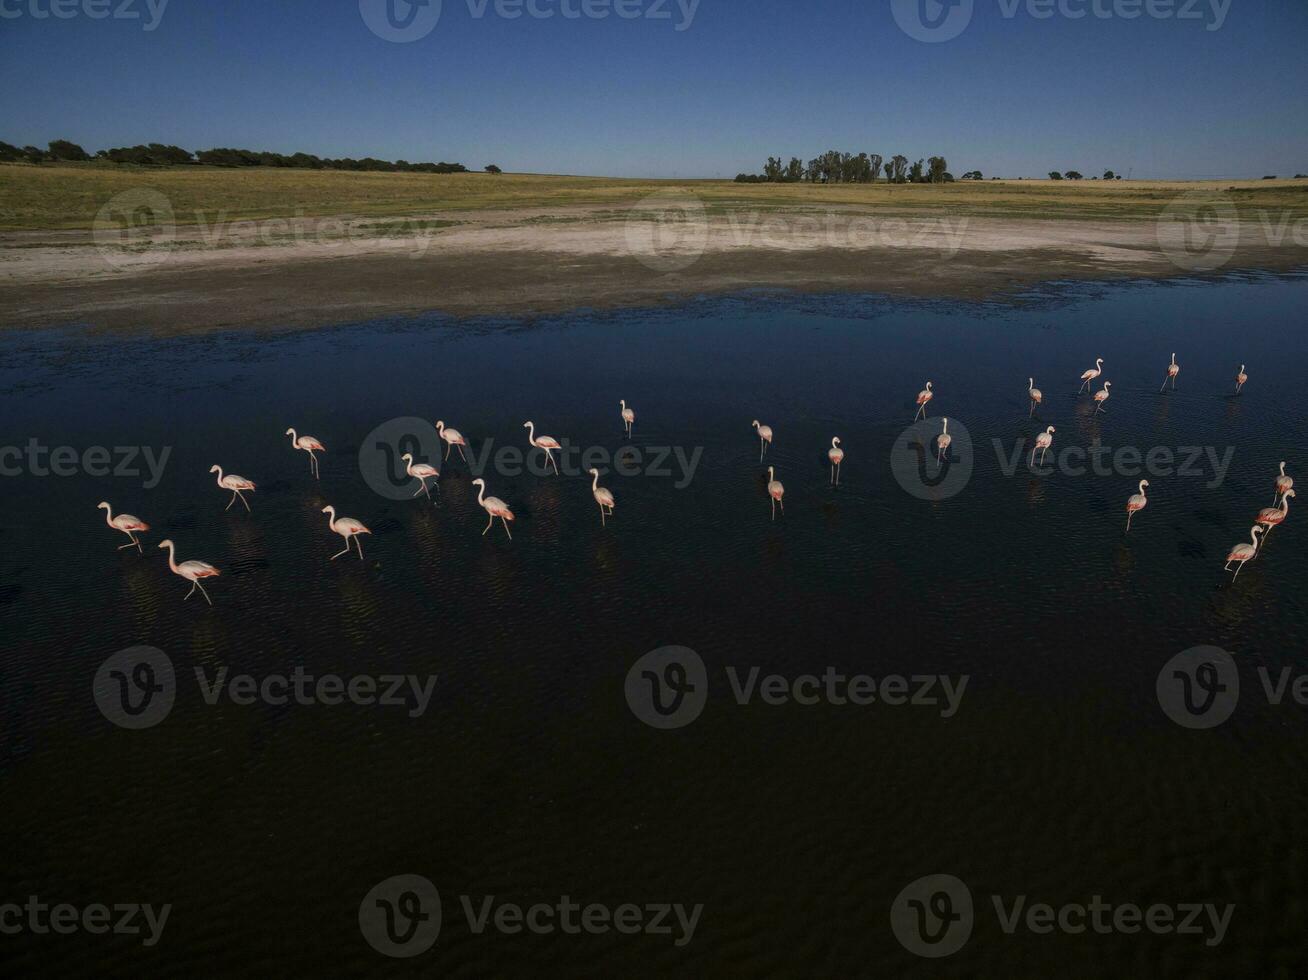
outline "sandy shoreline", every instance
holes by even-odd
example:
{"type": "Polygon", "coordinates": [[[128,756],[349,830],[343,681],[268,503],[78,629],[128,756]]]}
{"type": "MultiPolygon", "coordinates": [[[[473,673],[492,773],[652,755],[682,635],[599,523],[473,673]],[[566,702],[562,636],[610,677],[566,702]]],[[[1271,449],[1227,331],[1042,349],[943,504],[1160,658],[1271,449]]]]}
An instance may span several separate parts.
{"type": "Polygon", "coordinates": [[[883,212],[843,208],[709,211],[692,201],[671,199],[626,209],[576,208],[485,210],[387,218],[308,218],[167,229],[125,240],[87,231],[13,232],[0,235],[0,326],[32,327],[76,324],[172,334],[245,327],[296,328],[434,311],[457,315],[554,313],[571,309],[653,305],[691,296],[764,287],[802,291],[868,291],[910,296],[970,299],[999,298],[1047,281],[1161,278],[1252,269],[1279,271],[1308,266],[1308,248],[1253,221],[1220,229],[1224,234],[1196,241],[1181,227],[1140,220],[1049,220],[883,212]]]}

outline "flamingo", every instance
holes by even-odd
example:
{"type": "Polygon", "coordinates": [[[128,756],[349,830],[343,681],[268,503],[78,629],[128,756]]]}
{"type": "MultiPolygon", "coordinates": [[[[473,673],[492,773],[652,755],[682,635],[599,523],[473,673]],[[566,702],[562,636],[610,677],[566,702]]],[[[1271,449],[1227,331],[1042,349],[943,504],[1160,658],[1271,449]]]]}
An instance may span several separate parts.
{"type": "Polygon", "coordinates": [[[129,537],[129,544],[118,546],[117,551],[136,546],[139,553],[143,554],[140,542],[135,536],[135,532],[146,531],[150,529],[150,525],[133,515],[122,513],[114,517],[109,502],[101,501],[96,508],[106,510],[106,522],[108,526],[125,534],[129,537]]]}
{"type": "Polygon", "coordinates": [[[931,381],[927,381],[923,390],[918,393],[916,400],[918,411],[913,418],[915,422],[919,413],[925,421],[927,403],[934,397],[932,389],[933,385],[931,381]]]}
{"type": "Polygon", "coordinates": [[[543,435],[539,437],[535,437],[533,421],[527,421],[522,426],[529,429],[529,443],[533,446],[544,450],[550,463],[555,469],[557,476],[559,471],[551,451],[561,448],[559,443],[552,437],[543,435]]]}
{"type": "Polygon", "coordinates": [[[840,447],[840,441],[839,437],[833,437],[832,442],[832,448],[828,450],[828,457],[831,464],[832,470],[831,476],[832,484],[838,486],[839,482],[839,472],[841,464],[845,455],[844,451],[840,447]]]}
{"type": "Polygon", "coordinates": [[[484,479],[478,478],[471,482],[480,488],[478,494],[478,504],[486,510],[489,516],[487,527],[483,531],[483,536],[489,531],[496,517],[500,517],[510,541],[512,537],[507,522],[515,519],[511,510],[503,501],[496,497],[484,497],[485,483],[484,479]]]}
{"type": "Polygon", "coordinates": [[[414,464],[412,454],[406,453],[400,457],[406,462],[406,473],[411,477],[419,479],[421,487],[412,495],[416,497],[420,493],[425,493],[429,501],[431,500],[430,493],[426,483],[429,478],[434,482],[439,479],[439,473],[434,466],[426,464],[414,464]]]}
{"type": "Polygon", "coordinates": [[[1094,394],[1094,400],[1096,404],[1096,409],[1095,414],[1104,411],[1103,406],[1104,402],[1108,399],[1110,395],[1108,390],[1112,383],[1105,380],[1103,390],[1094,394]]]}
{"type": "Polygon", "coordinates": [[[349,552],[352,541],[357,545],[360,558],[363,561],[362,547],[357,535],[373,533],[359,521],[348,517],[337,518],[334,506],[328,505],[323,508],[321,512],[329,515],[329,527],[332,532],[339,534],[345,539],[345,549],[334,555],[328,560],[333,560],[349,552]]]}
{"type": "Polygon", "coordinates": [[[1147,506],[1148,501],[1144,491],[1145,487],[1149,486],[1149,481],[1145,480],[1141,480],[1138,487],[1139,492],[1130,496],[1126,504],[1126,510],[1128,514],[1128,519],[1126,529],[1129,532],[1132,517],[1135,512],[1142,510],[1147,506]]]}
{"type": "Polygon", "coordinates": [[[1237,382],[1235,392],[1237,394],[1241,392],[1243,385],[1248,380],[1248,376],[1245,372],[1245,366],[1243,363],[1236,377],[1237,382]]]}
{"type": "Polygon", "coordinates": [[[1176,361],[1176,354],[1172,353],[1171,358],[1171,362],[1167,369],[1167,375],[1160,390],[1160,394],[1166,387],[1168,378],[1172,381],[1173,390],[1175,390],[1176,382],[1176,378],[1179,373],[1180,368],[1176,361]]]}
{"type": "Polygon", "coordinates": [[[1052,443],[1052,438],[1056,428],[1051,425],[1047,427],[1046,432],[1038,434],[1029,462],[1029,467],[1033,465],[1035,452],[1040,449],[1042,456],[1042,465],[1043,465],[1046,454],[1052,443]]]}
{"type": "Polygon", "coordinates": [[[766,450],[770,446],[773,439],[773,431],[771,427],[767,425],[761,425],[758,420],[753,420],[752,425],[755,428],[760,439],[760,463],[766,450]]]}
{"type": "Polygon", "coordinates": [[[206,578],[219,576],[219,570],[213,566],[205,562],[197,560],[188,560],[178,564],[175,560],[175,544],[170,538],[159,543],[158,548],[167,548],[169,553],[168,557],[169,567],[172,572],[186,579],[192,583],[192,587],[185,597],[184,602],[198,588],[205,597],[207,602],[212,605],[211,599],[199,580],[206,578]]]}
{"type": "Polygon", "coordinates": [[[436,424],[440,437],[446,444],[445,459],[448,459],[450,451],[453,447],[458,447],[461,457],[466,461],[464,447],[468,444],[462,434],[456,429],[446,427],[443,421],[438,420],[436,424]]]}
{"type": "Polygon", "coordinates": [[[589,471],[593,476],[592,491],[594,497],[601,510],[602,526],[605,526],[606,511],[611,514],[615,506],[613,494],[607,489],[598,486],[599,470],[592,467],[589,471]]]}
{"type": "Polygon", "coordinates": [[[621,417],[624,423],[628,438],[632,433],[632,429],[635,418],[634,410],[626,406],[625,400],[620,400],[621,412],[621,417]]]}
{"type": "Polygon", "coordinates": [[[217,485],[224,490],[230,490],[233,496],[224,510],[230,509],[239,497],[249,513],[250,508],[243,495],[244,492],[253,492],[257,489],[255,483],[241,476],[234,474],[224,475],[221,467],[215,464],[210,468],[209,473],[217,473],[217,485]]]}
{"type": "Polygon", "coordinates": [[[938,449],[938,464],[940,464],[943,454],[947,454],[949,447],[952,442],[952,438],[947,431],[948,422],[947,418],[942,418],[943,430],[937,441],[938,449]]]}
{"type": "Polygon", "coordinates": [[[774,467],[769,466],[768,471],[769,480],[767,486],[767,491],[771,499],[772,505],[772,519],[775,520],[777,503],[781,504],[782,513],[784,514],[784,504],[783,500],[784,490],[782,483],[774,479],[774,467]]]}
{"type": "Polygon", "coordinates": [[[1029,378],[1029,383],[1028,392],[1031,405],[1029,416],[1033,415],[1035,407],[1041,404],[1043,396],[1041,391],[1034,387],[1033,378],[1029,378]]]}
{"type": "Polygon", "coordinates": [[[1256,518],[1256,523],[1265,526],[1266,532],[1264,543],[1270,536],[1271,530],[1285,520],[1288,514],[1288,499],[1297,495],[1294,490],[1290,489],[1281,497],[1281,507],[1265,508],[1260,511],[1256,518]]]}
{"type": "Polygon", "coordinates": [[[1085,390],[1088,390],[1090,383],[1099,377],[1102,373],[1103,358],[1097,358],[1095,367],[1086,371],[1081,375],[1082,387],[1078,390],[1078,394],[1085,390]]]}
{"type": "Polygon", "coordinates": [[[1275,480],[1274,503],[1275,503],[1277,495],[1281,495],[1293,488],[1294,482],[1293,478],[1286,475],[1285,471],[1286,461],[1280,461],[1280,476],[1275,480]]]}
{"type": "Polygon", "coordinates": [[[1239,571],[1243,568],[1243,564],[1256,556],[1258,544],[1258,535],[1263,532],[1263,528],[1256,525],[1250,529],[1252,544],[1241,543],[1233,546],[1228,556],[1224,570],[1230,570],[1230,563],[1234,561],[1239,562],[1239,566],[1236,570],[1233,581],[1238,577],[1239,571]]]}
{"type": "Polygon", "coordinates": [[[311,462],[311,471],[316,478],[320,478],[318,464],[315,453],[328,451],[319,440],[311,436],[298,436],[294,428],[288,428],[285,434],[291,436],[293,449],[305,451],[309,454],[311,462]]]}

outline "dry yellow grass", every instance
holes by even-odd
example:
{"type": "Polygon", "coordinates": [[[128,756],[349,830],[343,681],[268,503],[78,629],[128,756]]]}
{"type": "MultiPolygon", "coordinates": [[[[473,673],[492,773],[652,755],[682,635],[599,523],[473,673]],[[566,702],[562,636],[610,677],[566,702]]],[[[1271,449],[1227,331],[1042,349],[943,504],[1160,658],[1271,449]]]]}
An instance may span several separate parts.
{"type": "Polygon", "coordinates": [[[1150,219],[1188,190],[1224,192],[1240,211],[1262,209],[1308,217],[1308,180],[1176,182],[1134,181],[990,181],[932,185],[873,185],[739,184],[728,181],[671,181],[514,174],[492,175],[476,173],[450,175],[192,167],[150,168],[96,164],[40,165],[0,164],[0,230],[90,229],[98,210],[118,192],[148,187],[167,195],[178,222],[332,215],[407,215],[459,210],[570,207],[626,207],[651,194],[679,191],[696,195],[708,208],[874,208],[881,214],[919,214],[940,211],[969,215],[1047,219],[1150,219]]]}

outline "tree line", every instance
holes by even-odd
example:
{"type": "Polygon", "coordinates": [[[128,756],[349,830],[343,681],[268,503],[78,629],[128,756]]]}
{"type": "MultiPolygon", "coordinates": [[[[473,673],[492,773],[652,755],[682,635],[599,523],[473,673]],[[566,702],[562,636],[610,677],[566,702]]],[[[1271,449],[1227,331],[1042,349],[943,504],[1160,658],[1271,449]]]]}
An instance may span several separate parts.
{"type": "MultiPolygon", "coordinates": [[[[902,155],[895,155],[887,160],[879,154],[862,152],[856,154],[831,150],[805,163],[798,157],[792,157],[784,165],[780,157],[769,157],[761,174],[738,174],[735,180],[742,183],[790,183],[797,182],[826,183],[870,183],[882,178],[891,183],[942,183],[955,181],[945,158],[936,155],[912,163],[902,155]]],[[[965,175],[965,179],[981,179],[979,170],[965,175]]]]}
{"type": "MultiPolygon", "coordinates": [[[[228,148],[216,148],[192,152],[177,146],[154,143],[103,149],[92,155],[79,145],[68,140],[52,140],[44,150],[33,146],[18,147],[0,140],[0,161],[34,163],[101,160],[115,163],[160,166],[199,165],[230,167],[269,167],[363,171],[438,173],[464,173],[468,169],[461,163],[389,161],[372,158],[323,158],[301,152],[288,155],[273,152],[228,148]]],[[[499,168],[492,165],[487,167],[488,172],[499,173],[499,168]]]]}

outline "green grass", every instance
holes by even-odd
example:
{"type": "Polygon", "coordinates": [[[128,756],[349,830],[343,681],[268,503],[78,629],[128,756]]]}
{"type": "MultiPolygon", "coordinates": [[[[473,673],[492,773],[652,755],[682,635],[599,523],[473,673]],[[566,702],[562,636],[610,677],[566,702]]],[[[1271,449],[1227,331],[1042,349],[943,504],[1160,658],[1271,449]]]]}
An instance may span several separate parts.
{"type": "MultiPolygon", "coordinates": [[[[1308,180],[1179,182],[1121,181],[983,181],[938,185],[745,185],[727,181],[668,181],[512,174],[418,174],[193,167],[157,168],[102,164],[0,165],[0,231],[90,229],[98,210],[117,193],[138,188],[156,189],[169,199],[178,224],[333,215],[392,217],[462,211],[588,207],[620,214],[650,194],[691,193],[711,212],[847,208],[875,211],[878,215],[953,214],[1040,219],[1152,219],[1181,193],[1197,189],[1224,192],[1241,211],[1267,210],[1308,217],[1308,180]]],[[[566,214],[527,219],[540,223],[569,220],[566,214]]],[[[448,227],[445,219],[434,219],[427,227],[448,227]]]]}

